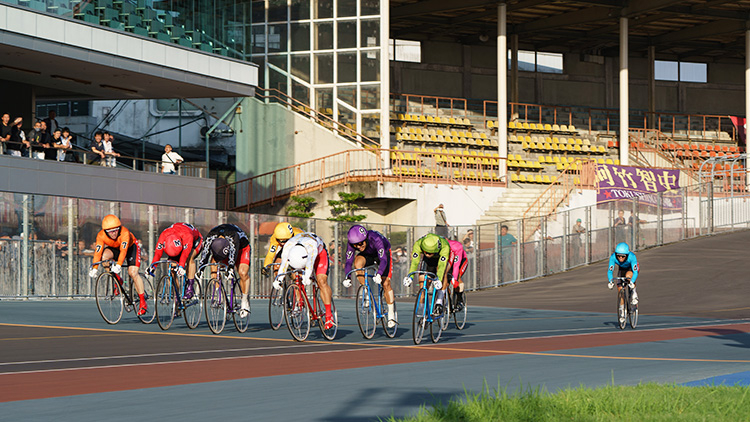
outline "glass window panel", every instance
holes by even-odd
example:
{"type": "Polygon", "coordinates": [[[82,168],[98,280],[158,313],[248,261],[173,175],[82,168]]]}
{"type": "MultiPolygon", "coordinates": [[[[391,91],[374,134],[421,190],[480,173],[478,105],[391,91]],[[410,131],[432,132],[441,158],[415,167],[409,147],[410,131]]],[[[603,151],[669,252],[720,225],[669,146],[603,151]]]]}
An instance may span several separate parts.
{"type": "Polygon", "coordinates": [[[354,108],[358,107],[357,106],[357,86],[338,86],[338,96],[339,100],[344,102],[354,108]]]}
{"type": "Polygon", "coordinates": [[[396,40],[389,40],[390,45],[389,48],[389,60],[411,62],[421,63],[421,43],[418,41],[411,41],[395,39],[396,40]]]}
{"type": "Polygon", "coordinates": [[[296,81],[292,81],[292,97],[297,100],[305,104],[310,104],[310,88],[296,81]]]}
{"type": "Polygon", "coordinates": [[[269,0],[268,15],[268,22],[283,22],[287,21],[287,0],[269,0]]]}
{"type": "Polygon", "coordinates": [[[310,23],[292,23],[291,26],[291,47],[292,51],[310,51],[310,23]]]}
{"type": "Polygon", "coordinates": [[[687,82],[706,83],[707,81],[707,64],[703,63],[684,62],[680,62],[680,71],[679,75],[681,81],[687,82]]]}
{"type": "Polygon", "coordinates": [[[276,25],[268,25],[268,53],[279,52],[287,52],[287,24],[278,24],[276,25]]]}
{"type": "Polygon", "coordinates": [[[317,6],[315,10],[315,18],[318,19],[333,18],[333,0],[317,0],[317,6]]]}
{"type": "Polygon", "coordinates": [[[376,140],[380,140],[380,113],[368,113],[362,115],[362,128],[361,133],[371,139],[376,140]]]}
{"type": "Polygon", "coordinates": [[[379,20],[362,20],[361,23],[361,47],[365,48],[368,47],[375,47],[379,46],[379,38],[380,34],[379,29],[379,20]]]}
{"type": "Polygon", "coordinates": [[[337,0],[337,17],[349,17],[356,16],[357,10],[357,5],[355,1],[349,0],[337,0]]]}
{"type": "Polygon", "coordinates": [[[338,21],[338,49],[351,48],[356,48],[356,21],[338,21]]]}
{"type": "Polygon", "coordinates": [[[259,85],[261,86],[266,85],[265,80],[265,75],[266,67],[265,60],[263,56],[259,57],[255,56],[257,57],[253,57],[251,61],[257,65],[258,65],[258,77],[259,85]]]}
{"type": "Polygon", "coordinates": [[[655,80],[678,81],[678,62],[674,61],[663,61],[655,60],[655,80]]]}
{"type": "Polygon", "coordinates": [[[361,86],[361,108],[364,110],[369,109],[371,110],[380,108],[380,84],[376,85],[361,86]]]}
{"type": "Polygon", "coordinates": [[[250,43],[252,46],[252,54],[265,54],[265,26],[261,25],[255,25],[251,27],[251,39],[250,43]]]}
{"type": "Polygon", "coordinates": [[[251,18],[253,23],[260,23],[265,22],[265,0],[254,0],[251,4],[252,11],[251,12],[251,18]]]}
{"type": "Polygon", "coordinates": [[[523,71],[534,72],[536,67],[536,55],[534,51],[530,51],[518,50],[518,70],[523,71]]]}
{"type": "Polygon", "coordinates": [[[269,88],[277,90],[287,94],[287,76],[273,69],[268,68],[269,76],[269,88]]]}
{"type": "Polygon", "coordinates": [[[315,23],[315,32],[314,36],[315,50],[329,50],[333,49],[333,22],[324,22],[320,23],[315,23]]]}
{"type": "Polygon", "coordinates": [[[308,0],[292,0],[290,9],[291,19],[292,21],[299,20],[305,20],[310,19],[310,6],[311,2],[308,0]]]}
{"type": "Polygon", "coordinates": [[[350,131],[357,131],[356,113],[342,106],[339,106],[338,111],[337,121],[341,124],[339,127],[340,129],[349,135],[355,135],[350,131]]]}
{"type": "Polygon", "coordinates": [[[268,58],[268,62],[281,69],[285,71],[289,70],[288,69],[287,64],[287,55],[283,54],[285,55],[269,55],[268,58]]]}
{"type": "Polygon", "coordinates": [[[380,0],[361,0],[361,6],[360,14],[361,16],[376,15],[380,15],[380,0]]]}
{"type": "Polygon", "coordinates": [[[291,72],[294,76],[304,80],[306,82],[310,82],[310,54],[296,54],[291,56],[291,64],[292,70],[291,72]]]}
{"type": "Polygon", "coordinates": [[[347,53],[338,53],[338,83],[342,83],[357,82],[357,77],[356,73],[357,69],[357,52],[349,52],[347,53]]]}
{"type": "Polygon", "coordinates": [[[549,73],[556,73],[560,74],[563,73],[563,56],[559,53],[537,52],[537,58],[536,69],[538,72],[549,73]]]}
{"type": "Polygon", "coordinates": [[[379,50],[373,50],[371,51],[363,51],[361,54],[361,81],[366,82],[379,81],[380,77],[379,50]]]}
{"type": "Polygon", "coordinates": [[[315,84],[326,84],[333,83],[333,53],[325,53],[323,54],[315,54],[315,84]]]}
{"type": "Polygon", "coordinates": [[[315,107],[318,111],[331,117],[333,116],[333,88],[317,88],[315,91],[316,99],[316,103],[315,107]]]}

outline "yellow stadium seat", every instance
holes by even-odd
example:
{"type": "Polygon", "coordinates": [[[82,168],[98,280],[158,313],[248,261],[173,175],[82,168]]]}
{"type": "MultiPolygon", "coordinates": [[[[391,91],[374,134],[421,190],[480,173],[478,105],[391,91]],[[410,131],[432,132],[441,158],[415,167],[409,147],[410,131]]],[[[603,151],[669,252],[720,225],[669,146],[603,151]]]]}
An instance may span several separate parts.
{"type": "Polygon", "coordinates": [[[527,178],[526,175],[522,174],[521,173],[518,177],[518,181],[521,182],[527,182],[527,178]]]}
{"type": "Polygon", "coordinates": [[[537,174],[534,178],[534,182],[537,183],[543,183],[543,179],[541,175],[537,174]]]}
{"type": "Polygon", "coordinates": [[[548,175],[544,175],[541,183],[548,184],[552,183],[548,175]]]}
{"type": "Polygon", "coordinates": [[[422,115],[419,115],[418,117],[418,121],[421,122],[426,123],[427,121],[426,116],[422,115]]]}
{"type": "Polygon", "coordinates": [[[590,147],[587,145],[583,145],[582,147],[582,151],[585,152],[590,152],[590,147]]]}
{"type": "Polygon", "coordinates": [[[605,153],[607,152],[605,147],[603,146],[598,146],[598,152],[601,153],[605,153]]]}
{"type": "Polygon", "coordinates": [[[554,124],[553,126],[552,124],[552,131],[560,131],[560,126],[558,124],[554,124]]]}
{"type": "Polygon", "coordinates": [[[620,161],[619,159],[615,159],[614,162],[615,165],[620,165],[620,161]]]}
{"type": "Polygon", "coordinates": [[[582,151],[582,147],[580,145],[576,145],[575,147],[575,151],[577,152],[581,152],[582,151]]]}
{"type": "Polygon", "coordinates": [[[429,123],[435,123],[434,117],[432,116],[426,116],[426,122],[429,123]]]}
{"type": "Polygon", "coordinates": [[[515,174],[512,174],[511,177],[511,181],[514,182],[518,182],[519,178],[519,176],[515,174]]]}
{"type": "Polygon", "coordinates": [[[573,126],[572,124],[568,126],[568,131],[571,132],[575,132],[576,130],[574,126],[574,124],[573,126]]]}
{"type": "Polygon", "coordinates": [[[613,165],[615,163],[612,160],[612,159],[607,158],[605,162],[605,163],[609,165],[613,165]]]}
{"type": "Polygon", "coordinates": [[[580,183],[580,179],[579,177],[575,177],[574,180],[574,184],[579,185],[580,185],[581,181],[580,183]]]}
{"type": "Polygon", "coordinates": [[[582,141],[583,145],[588,145],[590,146],[591,144],[589,140],[590,139],[583,139],[582,141]]]}
{"type": "Polygon", "coordinates": [[[569,131],[568,130],[567,126],[563,124],[564,125],[560,125],[560,131],[565,132],[569,131]]]}
{"type": "Polygon", "coordinates": [[[583,145],[582,139],[578,138],[577,140],[576,138],[576,145],[583,145]]]}
{"type": "MultiPolygon", "coordinates": [[[[528,130],[530,127],[529,123],[525,122],[523,124],[522,122],[521,128],[524,129],[528,130]]],[[[518,126],[517,127],[518,129],[518,126]]]]}

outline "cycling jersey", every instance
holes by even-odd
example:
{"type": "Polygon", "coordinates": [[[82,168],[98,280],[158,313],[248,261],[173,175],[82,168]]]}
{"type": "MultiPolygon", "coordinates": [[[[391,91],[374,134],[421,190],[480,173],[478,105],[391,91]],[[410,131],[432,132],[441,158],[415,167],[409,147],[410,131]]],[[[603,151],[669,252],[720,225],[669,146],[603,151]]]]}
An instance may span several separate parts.
{"type": "Polygon", "coordinates": [[[612,280],[613,276],[614,266],[617,264],[622,274],[625,271],[632,270],[633,273],[631,278],[631,282],[635,283],[639,273],[639,265],[636,256],[633,252],[629,252],[627,258],[624,262],[620,263],[616,256],[616,254],[612,254],[609,261],[608,274],[608,280],[612,280]]]}
{"type": "MultiPolygon", "coordinates": [[[[436,270],[436,275],[440,281],[444,279],[446,269],[450,256],[450,246],[446,238],[440,237],[439,244],[439,252],[431,259],[425,257],[424,259],[430,267],[434,267],[436,270]],[[436,265],[430,265],[433,261],[436,265]]],[[[416,271],[420,263],[420,259],[423,255],[422,246],[423,237],[416,241],[413,247],[412,258],[409,273],[416,271]]]]}
{"type": "Polygon", "coordinates": [[[160,260],[166,246],[166,242],[167,238],[173,235],[179,237],[182,251],[179,257],[178,262],[180,266],[185,267],[188,258],[193,250],[199,251],[203,240],[203,237],[195,227],[188,223],[175,223],[164,230],[160,235],[158,239],[153,259],[152,264],[160,260]]]}
{"type": "MultiPolygon", "coordinates": [[[[122,265],[128,255],[132,255],[137,252],[137,256],[129,259],[129,264],[139,266],[140,262],[140,244],[134,235],[125,227],[121,227],[117,238],[113,240],[106,233],[103,229],[97,234],[95,251],[93,261],[96,262],[100,261],[105,247],[112,248],[117,260],[117,265],[122,265]],[[138,251],[128,251],[134,245],[138,251]]],[[[99,268],[97,265],[92,268],[99,268]]]]}
{"type": "MultiPolygon", "coordinates": [[[[390,251],[391,247],[390,243],[386,237],[377,231],[369,230],[367,232],[366,245],[365,249],[358,254],[367,257],[373,257],[378,263],[378,269],[377,274],[379,274],[384,278],[389,277],[390,251]]],[[[348,242],[347,247],[344,274],[348,274],[351,270],[355,256],[356,249],[348,242]]]]}
{"type": "MultiPolygon", "coordinates": [[[[269,241],[269,249],[265,258],[264,262],[263,267],[265,267],[272,263],[280,251],[281,249],[281,244],[278,240],[274,233],[271,237],[269,241]]],[[[293,226],[293,236],[297,235],[304,232],[303,230],[293,226]]]]}
{"type": "Polygon", "coordinates": [[[222,224],[211,229],[207,235],[204,242],[198,266],[198,269],[208,263],[212,255],[211,248],[212,241],[219,237],[225,237],[229,242],[230,252],[226,261],[227,265],[234,268],[239,263],[244,263],[249,264],[249,253],[250,243],[248,238],[244,231],[239,227],[233,224],[222,224]],[[245,262],[245,256],[247,256],[247,262],[245,262]]]}
{"type": "Polygon", "coordinates": [[[291,249],[297,245],[302,245],[307,251],[307,260],[305,264],[304,277],[310,279],[315,268],[315,275],[327,275],[328,271],[328,258],[326,246],[322,239],[313,233],[304,232],[293,237],[287,241],[282,249],[281,260],[281,264],[277,274],[283,274],[288,270],[289,266],[288,260],[291,249]]]}
{"type": "Polygon", "coordinates": [[[454,283],[454,287],[457,287],[458,281],[460,277],[465,271],[468,264],[466,253],[463,247],[463,244],[457,241],[449,240],[450,250],[450,259],[452,271],[452,279],[454,283]]]}

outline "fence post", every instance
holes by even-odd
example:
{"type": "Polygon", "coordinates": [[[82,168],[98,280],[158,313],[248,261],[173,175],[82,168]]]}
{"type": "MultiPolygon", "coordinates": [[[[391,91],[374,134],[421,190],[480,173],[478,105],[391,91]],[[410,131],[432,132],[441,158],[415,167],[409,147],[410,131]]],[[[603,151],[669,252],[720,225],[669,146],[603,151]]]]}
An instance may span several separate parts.
{"type": "Polygon", "coordinates": [[[517,220],[517,233],[521,233],[516,243],[515,267],[517,271],[511,276],[515,275],[514,279],[519,280],[522,278],[522,266],[525,260],[525,255],[522,250],[525,238],[524,227],[524,219],[517,220]]]}
{"type": "MultiPolygon", "coordinates": [[[[501,284],[504,280],[503,281],[502,253],[502,249],[499,240],[499,223],[494,223],[494,227],[493,250],[495,259],[494,262],[495,263],[494,276],[496,279],[494,284],[497,285],[501,284]]],[[[477,239],[481,239],[478,236],[477,239]]]]}
{"type": "Polygon", "coordinates": [[[682,219],[681,224],[681,240],[685,240],[688,236],[687,235],[687,215],[688,211],[687,196],[687,188],[682,188],[682,205],[681,203],[682,210],[681,215],[682,219]]]}
{"type": "Polygon", "coordinates": [[[22,228],[21,257],[22,266],[21,281],[18,291],[20,296],[24,297],[28,295],[30,262],[30,258],[29,249],[30,245],[29,238],[30,233],[29,226],[29,205],[32,199],[31,195],[24,194],[22,197],[22,228]]]}
{"type": "Polygon", "coordinates": [[[479,252],[479,225],[473,227],[473,229],[475,234],[474,239],[474,250],[469,258],[470,259],[472,268],[471,281],[472,288],[468,290],[478,290],[477,281],[478,266],[477,265],[477,256],[479,252]]]}
{"type": "Polygon", "coordinates": [[[608,235],[608,251],[614,250],[614,231],[615,229],[612,223],[614,220],[615,202],[611,200],[609,208],[609,218],[607,223],[608,231],[607,229],[608,235]]]}
{"type": "Polygon", "coordinates": [[[548,245],[547,240],[547,221],[548,217],[544,216],[546,217],[542,217],[540,230],[541,234],[541,238],[539,247],[540,255],[538,257],[538,261],[540,272],[542,276],[547,275],[548,271],[547,264],[548,263],[547,256],[547,249],[548,245]]]}
{"type": "Polygon", "coordinates": [[[703,218],[704,212],[703,207],[703,195],[702,195],[704,187],[705,184],[701,183],[699,189],[699,195],[698,208],[699,212],[698,225],[698,233],[699,235],[703,235],[703,229],[704,223],[703,218]]]}
{"type": "Polygon", "coordinates": [[[707,229],[709,234],[714,234],[714,189],[713,182],[709,182],[708,185],[709,191],[707,196],[708,216],[708,225],[707,229]]]}
{"type": "Polygon", "coordinates": [[[585,239],[586,239],[584,248],[585,258],[585,263],[588,265],[591,261],[591,246],[590,248],[592,238],[591,233],[592,229],[591,210],[593,206],[588,206],[585,211],[586,229],[586,234],[585,239]]]}
{"type": "Polygon", "coordinates": [[[570,266],[568,260],[568,235],[570,222],[569,221],[570,215],[570,211],[565,211],[563,214],[563,230],[561,252],[561,270],[563,271],[567,270],[570,266]]]}
{"type": "Polygon", "coordinates": [[[75,207],[77,202],[72,198],[68,198],[68,211],[67,215],[68,219],[67,230],[68,257],[67,264],[67,294],[68,298],[72,298],[73,294],[73,279],[74,257],[74,249],[77,245],[74,234],[74,230],[77,213],[75,207]]]}
{"type": "Polygon", "coordinates": [[[658,246],[663,245],[664,241],[663,237],[664,225],[663,200],[664,192],[659,192],[657,195],[657,199],[658,203],[657,208],[657,234],[656,245],[658,246]]]}
{"type": "Polygon", "coordinates": [[[339,241],[340,237],[340,222],[334,222],[334,245],[335,245],[333,257],[333,278],[334,282],[329,282],[329,286],[331,286],[332,290],[332,295],[338,297],[340,283],[337,282],[341,280],[339,273],[339,252],[341,242],[339,241]]]}
{"type": "Polygon", "coordinates": [[[154,243],[155,222],[156,216],[154,210],[155,205],[148,205],[148,239],[147,248],[149,252],[149,257],[154,256],[154,243]]]}
{"type": "MultiPolygon", "coordinates": [[[[249,240],[251,247],[251,256],[256,255],[258,250],[257,239],[258,224],[257,223],[258,218],[257,214],[249,214],[249,228],[250,232],[249,236],[249,240]]],[[[254,297],[263,293],[260,289],[260,283],[250,283],[250,289],[249,293],[250,297],[254,297]]],[[[257,270],[257,259],[250,259],[250,263],[249,274],[255,275],[257,270]]]]}

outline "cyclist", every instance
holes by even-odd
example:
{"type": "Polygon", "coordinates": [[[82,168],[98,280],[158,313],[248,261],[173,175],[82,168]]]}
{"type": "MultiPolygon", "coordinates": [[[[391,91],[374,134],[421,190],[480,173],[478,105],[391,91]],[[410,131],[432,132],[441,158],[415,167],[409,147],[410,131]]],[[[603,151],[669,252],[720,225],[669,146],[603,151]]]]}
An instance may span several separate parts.
{"type": "Polygon", "coordinates": [[[298,270],[304,269],[303,282],[307,287],[312,281],[313,271],[315,271],[315,276],[325,308],[325,329],[331,329],[334,325],[331,302],[332,293],[327,281],[329,264],[328,255],[325,243],[321,238],[312,233],[305,232],[294,236],[288,240],[282,249],[281,262],[277,276],[273,283],[274,288],[278,290],[282,288],[284,275],[289,267],[298,270]]]}
{"type": "Polygon", "coordinates": [[[468,265],[467,255],[461,242],[450,240],[448,240],[451,250],[449,259],[451,267],[447,274],[448,281],[453,283],[455,310],[457,312],[463,309],[464,303],[464,299],[463,295],[464,289],[464,285],[462,277],[465,272],[468,265]]]}
{"type": "Polygon", "coordinates": [[[178,262],[178,267],[176,272],[179,277],[183,277],[187,274],[187,279],[185,291],[185,299],[190,299],[194,295],[193,286],[196,269],[194,258],[198,255],[201,248],[203,238],[199,231],[192,225],[188,223],[174,223],[163,231],[159,236],[151,265],[146,273],[153,277],[153,273],[154,269],[153,264],[160,260],[164,253],[171,259],[178,262]],[[187,273],[185,269],[187,263],[187,273]]]}
{"type": "MultiPolygon", "coordinates": [[[[378,269],[372,280],[377,284],[382,284],[388,309],[389,318],[387,325],[391,328],[397,324],[397,316],[394,307],[394,293],[391,286],[392,269],[391,246],[387,238],[379,232],[367,229],[361,225],[353,225],[347,233],[348,240],[344,273],[348,274],[353,267],[358,269],[378,263],[378,269]],[[355,249],[359,254],[354,255],[355,249]]],[[[353,284],[349,278],[343,281],[344,287],[349,287],[353,284]]],[[[358,275],[359,284],[364,284],[364,275],[358,275]]]]}
{"type": "MultiPolygon", "coordinates": [[[[629,287],[632,292],[631,301],[632,305],[638,305],[638,297],[636,291],[636,287],[635,283],[639,273],[639,267],[636,256],[633,252],[631,252],[627,243],[622,242],[617,245],[614,253],[610,256],[608,271],[608,288],[611,289],[614,287],[613,274],[615,264],[618,265],[619,271],[618,277],[626,277],[629,281],[629,287]]],[[[618,284],[618,293],[621,288],[618,284]]],[[[620,307],[624,307],[624,304],[620,304],[620,307]]]]}
{"type": "MultiPolygon", "coordinates": [[[[443,301],[445,290],[448,284],[443,285],[442,280],[444,280],[450,257],[450,245],[446,239],[435,234],[427,234],[416,241],[413,247],[411,265],[408,273],[418,270],[432,272],[437,276],[437,281],[432,284],[438,291],[436,296],[434,312],[435,315],[441,315],[443,308],[443,301]]],[[[403,285],[408,288],[412,283],[412,278],[407,276],[403,281],[403,285]]],[[[420,274],[419,281],[424,281],[424,276],[420,274]]]]}
{"type": "Polygon", "coordinates": [[[287,222],[282,222],[277,224],[269,242],[269,249],[266,255],[261,273],[265,276],[269,275],[270,271],[268,267],[271,263],[276,263],[280,262],[281,257],[280,257],[283,246],[289,239],[296,235],[304,232],[303,230],[293,226],[287,222]]]}
{"type": "MultiPolygon", "coordinates": [[[[109,269],[114,273],[120,275],[122,265],[127,259],[128,273],[133,282],[140,299],[139,304],[138,315],[144,315],[147,311],[147,304],[144,294],[144,286],[139,274],[141,249],[140,243],[128,229],[122,226],[121,222],[117,216],[110,214],[104,217],[102,221],[102,229],[97,235],[93,262],[112,259],[117,261],[109,269]]],[[[92,278],[96,277],[98,270],[98,265],[94,265],[88,274],[92,278]]]]}
{"type": "Polygon", "coordinates": [[[201,253],[198,265],[199,268],[208,263],[209,261],[213,263],[217,262],[225,264],[232,268],[236,268],[238,274],[240,279],[240,285],[242,293],[240,309],[240,317],[245,318],[250,311],[248,296],[250,282],[249,269],[250,264],[251,248],[249,240],[244,231],[239,227],[233,224],[222,224],[211,229],[206,236],[201,253]]]}

